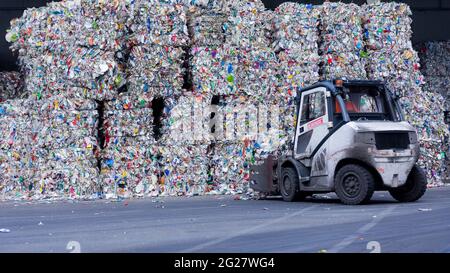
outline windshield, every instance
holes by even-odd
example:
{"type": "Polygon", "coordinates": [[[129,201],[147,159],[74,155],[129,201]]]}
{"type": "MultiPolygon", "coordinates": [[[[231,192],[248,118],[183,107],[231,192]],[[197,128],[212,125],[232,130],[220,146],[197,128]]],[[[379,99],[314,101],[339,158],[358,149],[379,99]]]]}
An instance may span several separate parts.
{"type": "MultiPolygon", "coordinates": [[[[342,96],[344,100],[346,110],[349,114],[351,120],[393,120],[392,114],[390,112],[389,103],[384,92],[380,92],[377,86],[351,86],[344,89],[346,94],[342,96]]],[[[335,113],[337,117],[342,114],[342,110],[337,100],[335,100],[335,113]]]]}

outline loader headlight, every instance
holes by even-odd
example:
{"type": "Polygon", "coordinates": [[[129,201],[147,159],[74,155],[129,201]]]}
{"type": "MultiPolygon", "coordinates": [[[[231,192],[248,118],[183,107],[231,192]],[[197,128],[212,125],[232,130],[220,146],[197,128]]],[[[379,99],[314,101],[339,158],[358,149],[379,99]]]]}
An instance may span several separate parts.
{"type": "Polygon", "coordinates": [[[360,133],[357,133],[355,136],[355,142],[358,143],[370,144],[375,145],[376,143],[375,134],[371,132],[364,132],[360,133]]]}

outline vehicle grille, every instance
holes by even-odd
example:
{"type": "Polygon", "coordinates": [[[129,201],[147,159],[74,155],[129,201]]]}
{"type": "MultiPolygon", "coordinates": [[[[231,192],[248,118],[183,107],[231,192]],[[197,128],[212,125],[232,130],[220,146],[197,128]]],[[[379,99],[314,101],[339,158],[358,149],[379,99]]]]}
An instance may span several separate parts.
{"type": "Polygon", "coordinates": [[[408,132],[395,133],[389,132],[385,132],[387,133],[375,133],[376,146],[378,150],[402,149],[408,149],[410,142],[410,140],[408,132]]]}

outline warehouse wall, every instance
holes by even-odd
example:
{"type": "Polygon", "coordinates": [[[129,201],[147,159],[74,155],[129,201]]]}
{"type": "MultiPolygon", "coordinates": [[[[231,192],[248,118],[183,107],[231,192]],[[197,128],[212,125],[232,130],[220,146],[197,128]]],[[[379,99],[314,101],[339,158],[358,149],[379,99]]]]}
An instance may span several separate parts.
{"type": "MultiPolygon", "coordinates": [[[[431,40],[450,40],[450,7],[450,0],[404,0],[403,2],[407,3],[412,6],[414,11],[413,22],[414,35],[413,40],[416,43],[431,40]]],[[[49,0],[0,0],[0,71],[17,70],[16,59],[8,49],[9,45],[4,38],[9,27],[10,20],[20,16],[25,8],[43,6],[49,0]]],[[[280,4],[286,1],[280,0],[265,0],[266,6],[272,9],[276,7],[280,4]]],[[[324,0],[300,0],[299,2],[304,3],[321,4],[324,0]]],[[[354,2],[360,4],[366,2],[363,0],[342,0],[342,2],[354,2]]]]}

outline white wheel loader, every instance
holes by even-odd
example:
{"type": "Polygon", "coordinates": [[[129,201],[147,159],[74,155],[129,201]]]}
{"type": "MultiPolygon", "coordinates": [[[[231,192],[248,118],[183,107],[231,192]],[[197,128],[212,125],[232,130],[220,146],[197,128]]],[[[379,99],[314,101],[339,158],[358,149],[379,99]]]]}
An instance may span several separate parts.
{"type": "Polygon", "coordinates": [[[253,189],[263,193],[281,195],[285,201],[291,202],[318,193],[335,192],[344,204],[353,205],[367,203],[375,191],[388,191],[399,202],[413,202],[419,200],[424,194],[427,188],[427,179],[425,173],[417,164],[420,152],[416,129],[405,121],[397,98],[381,81],[359,81],[337,80],[320,82],[300,91],[296,99],[298,115],[297,128],[289,152],[275,159],[271,155],[262,165],[252,166],[251,184],[253,189]]]}

